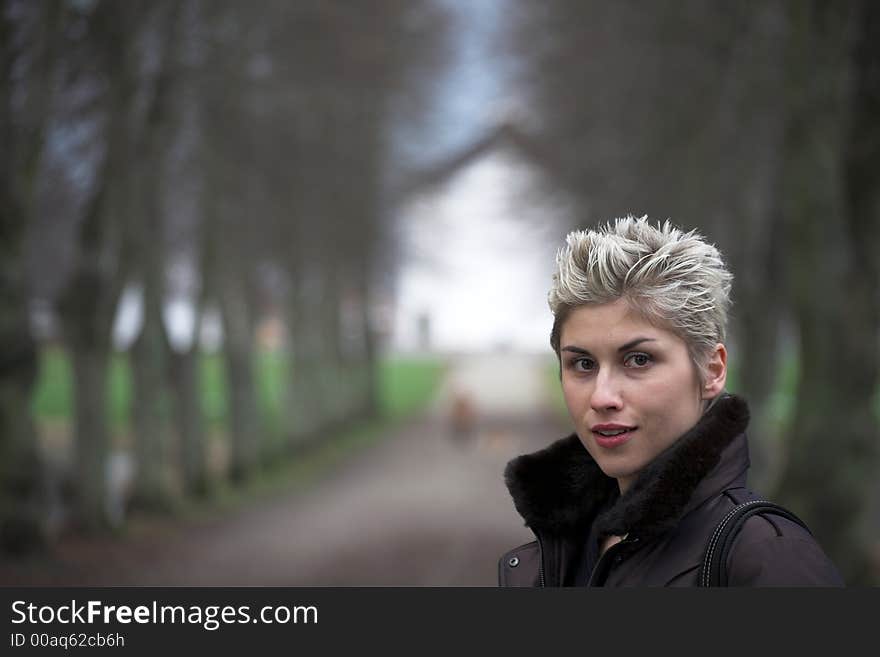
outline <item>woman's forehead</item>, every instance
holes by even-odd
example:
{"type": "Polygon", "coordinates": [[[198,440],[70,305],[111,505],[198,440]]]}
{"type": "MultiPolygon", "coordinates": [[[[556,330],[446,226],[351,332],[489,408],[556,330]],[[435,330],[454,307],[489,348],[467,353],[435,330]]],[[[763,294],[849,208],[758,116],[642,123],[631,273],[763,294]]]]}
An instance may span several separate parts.
{"type": "Polygon", "coordinates": [[[624,298],[613,301],[601,304],[579,306],[571,311],[563,324],[561,332],[561,345],[563,349],[571,341],[585,341],[600,344],[616,342],[625,343],[637,337],[647,337],[659,342],[678,337],[668,329],[650,321],[641,313],[637,311],[624,298]]]}

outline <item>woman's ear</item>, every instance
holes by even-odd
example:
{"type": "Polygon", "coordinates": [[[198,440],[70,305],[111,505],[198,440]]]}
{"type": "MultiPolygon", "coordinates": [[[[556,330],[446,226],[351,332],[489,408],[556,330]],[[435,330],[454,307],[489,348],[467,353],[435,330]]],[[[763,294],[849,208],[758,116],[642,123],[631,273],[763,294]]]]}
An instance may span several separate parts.
{"type": "Polygon", "coordinates": [[[727,366],[727,353],[726,348],[723,343],[718,343],[708,361],[705,368],[706,378],[702,386],[702,399],[711,399],[717,396],[724,388],[726,382],[727,366]]]}

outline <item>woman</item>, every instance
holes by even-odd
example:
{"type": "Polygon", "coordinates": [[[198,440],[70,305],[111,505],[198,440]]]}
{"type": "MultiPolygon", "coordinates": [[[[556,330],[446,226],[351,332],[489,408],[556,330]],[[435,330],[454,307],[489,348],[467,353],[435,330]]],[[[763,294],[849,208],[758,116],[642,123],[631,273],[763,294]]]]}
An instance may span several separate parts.
{"type": "MultiPolygon", "coordinates": [[[[509,463],[504,475],[516,507],[538,539],[504,554],[499,563],[499,579],[502,586],[696,586],[705,547],[718,523],[739,503],[760,498],[745,487],[749,461],[745,432],[750,413],[744,400],[724,392],[728,355],[724,344],[731,279],[717,249],[694,232],[684,233],[668,224],[654,226],[645,218],[626,217],[594,231],[573,231],[559,255],[548,302],[555,317],[550,342],[559,360],[562,391],[576,433],[538,452],[518,457],[509,463]]],[[[788,518],[767,514],[748,517],[727,556],[728,585],[737,586],[806,585],[843,586],[840,574],[807,530],[788,518]]]]}

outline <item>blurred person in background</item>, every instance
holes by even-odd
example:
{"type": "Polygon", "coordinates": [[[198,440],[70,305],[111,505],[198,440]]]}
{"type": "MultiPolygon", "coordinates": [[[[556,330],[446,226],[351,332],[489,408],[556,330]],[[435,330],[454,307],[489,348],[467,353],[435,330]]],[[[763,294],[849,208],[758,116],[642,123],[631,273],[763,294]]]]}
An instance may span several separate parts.
{"type": "Polygon", "coordinates": [[[468,393],[464,391],[456,391],[453,395],[450,412],[450,422],[451,434],[454,442],[462,443],[468,443],[473,439],[475,431],[477,415],[475,405],[472,396],[468,393]]]}
{"type": "MultiPolygon", "coordinates": [[[[700,578],[706,546],[721,521],[738,505],[762,498],[746,487],[749,459],[746,433],[750,412],[744,399],[725,392],[728,353],[724,345],[732,277],[717,249],[698,234],[628,216],[591,231],[573,231],[559,252],[549,302],[554,318],[550,342],[558,358],[562,392],[576,432],[542,450],[510,461],[504,476],[517,509],[538,539],[507,552],[498,563],[501,586],[694,586],[706,582],[700,578]]],[[[794,519],[771,512],[745,518],[727,556],[727,586],[843,586],[841,575],[806,528],[794,519]]]]}

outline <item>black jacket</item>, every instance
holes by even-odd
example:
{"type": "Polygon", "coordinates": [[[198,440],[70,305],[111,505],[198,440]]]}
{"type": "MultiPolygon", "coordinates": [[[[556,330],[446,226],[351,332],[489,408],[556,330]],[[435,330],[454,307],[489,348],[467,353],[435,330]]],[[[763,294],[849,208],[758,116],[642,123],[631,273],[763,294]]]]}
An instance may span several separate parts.
{"type": "MultiPolygon", "coordinates": [[[[643,470],[628,491],[621,496],[615,479],[605,476],[574,433],[540,451],[513,459],[505,469],[505,480],[520,514],[538,539],[508,552],[499,560],[499,583],[504,586],[695,586],[704,549],[717,523],[738,503],[760,497],[745,487],[749,460],[745,431],[749,418],[748,406],[741,398],[726,394],[687,432],[643,470]],[[599,540],[608,535],[625,536],[623,541],[610,547],[599,559],[599,540]]],[[[811,535],[798,524],[777,516],[754,516],[747,520],[727,559],[730,586],[843,586],[842,577],[811,535]]]]}

